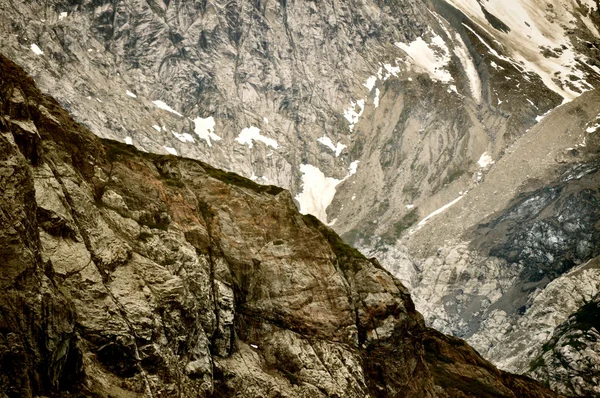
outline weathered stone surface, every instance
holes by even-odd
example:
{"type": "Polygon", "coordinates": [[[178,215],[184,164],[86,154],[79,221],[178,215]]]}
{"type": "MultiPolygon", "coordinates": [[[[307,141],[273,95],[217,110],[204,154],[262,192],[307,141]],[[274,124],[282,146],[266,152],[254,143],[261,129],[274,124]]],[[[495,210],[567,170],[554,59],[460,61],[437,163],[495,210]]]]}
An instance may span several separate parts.
{"type": "MultiPolygon", "coordinates": [[[[598,37],[600,22],[597,3],[590,0],[520,0],[502,1],[410,0],[254,1],[234,0],[168,1],[47,0],[43,2],[7,1],[0,3],[0,51],[26,68],[38,84],[98,136],[131,143],[144,151],[196,158],[264,183],[272,183],[290,190],[302,208],[334,227],[348,242],[377,252],[384,266],[420,283],[418,307],[431,325],[464,337],[470,334],[489,335],[497,352],[512,352],[497,345],[506,318],[502,312],[486,310],[503,295],[510,302],[517,273],[533,275],[540,270],[534,265],[547,258],[548,279],[558,276],[564,244],[580,240],[577,259],[592,249],[593,239],[541,222],[503,243],[521,251],[509,259],[530,263],[525,269],[502,270],[497,258],[461,249],[471,240],[453,231],[436,235],[425,256],[421,246],[397,241],[426,216],[463,195],[481,220],[494,212],[477,200],[480,185],[495,186],[500,195],[520,186],[521,178],[506,172],[510,186],[499,184],[493,173],[505,157],[519,166],[523,177],[540,165],[571,163],[586,142],[572,133],[595,125],[598,112],[586,115],[597,98],[580,108],[558,105],[600,85],[598,37]],[[573,114],[587,117],[589,124],[557,130],[568,119],[559,108],[569,108],[573,114]],[[547,142],[564,136],[560,154],[535,156],[547,142]],[[251,126],[267,140],[244,141],[239,134],[251,126]],[[456,245],[461,257],[436,258],[436,249],[451,250],[456,245]],[[165,101],[176,113],[156,107],[155,100],[165,101]],[[546,114],[556,107],[562,121],[546,114]],[[517,156],[510,156],[515,147],[528,148],[517,156]],[[356,174],[349,174],[349,165],[359,165],[356,174]],[[303,172],[309,164],[316,175],[303,172]],[[534,133],[542,124],[545,135],[534,133]],[[197,119],[206,127],[196,130],[197,119]],[[561,241],[554,249],[554,237],[561,241]]],[[[171,213],[164,207],[129,208],[110,187],[101,200],[112,212],[102,209],[102,218],[92,215],[79,221],[107,230],[103,220],[109,219],[131,234],[140,226],[169,225],[171,213]]],[[[106,233],[87,236],[98,266],[108,272],[126,262],[134,247],[106,233]],[[108,253],[98,249],[107,244],[116,248],[108,253]]],[[[19,118],[19,108],[12,108],[6,119],[23,154],[34,162],[39,156],[37,125],[19,118]]],[[[40,209],[39,219],[46,229],[72,235],[76,230],[67,219],[40,209]]],[[[182,177],[176,161],[163,159],[154,164],[163,177],[176,184],[182,177]]],[[[183,231],[190,244],[208,254],[210,240],[204,228],[183,231]]],[[[490,352],[483,337],[477,347],[500,365],[507,359],[490,352]]],[[[39,108],[47,122],[56,121],[46,107],[39,108]]],[[[12,101],[23,103],[25,95],[15,90],[12,101]]],[[[111,177],[99,170],[98,181],[107,182],[111,177]]],[[[446,223],[470,225],[464,217],[446,223]]],[[[539,180],[548,185],[552,178],[536,176],[539,180]]],[[[416,235],[432,236],[427,228],[416,235]]]]}
{"type": "MultiPolygon", "coordinates": [[[[263,186],[197,161],[141,153],[131,146],[95,138],[87,129],[74,123],[55,101],[40,94],[26,75],[6,59],[0,57],[0,102],[5,108],[9,92],[18,87],[25,99],[18,105],[27,109],[40,135],[39,158],[27,160],[11,140],[12,132],[2,118],[3,215],[6,219],[1,245],[6,263],[2,271],[3,297],[1,383],[8,395],[22,397],[52,394],[107,397],[178,396],[235,396],[444,397],[457,396],[447,387],[448,380],[467,396],[474,396],[463,376],[473,379],[497,396],[516,397],[522,387],[530,394],[555,396],[535,382],[498,371],[468,347],[455,362],[457,367],[475,364],[440,380],[431,370],[436,364],[427,355],[427,330],[405,287],[374,259],[368,260],[315,218],[298,214],[289,192],[272,186],[263,186]]],[[[452,352],[454,348],[441,336],[439,345],[452,352]]]]}

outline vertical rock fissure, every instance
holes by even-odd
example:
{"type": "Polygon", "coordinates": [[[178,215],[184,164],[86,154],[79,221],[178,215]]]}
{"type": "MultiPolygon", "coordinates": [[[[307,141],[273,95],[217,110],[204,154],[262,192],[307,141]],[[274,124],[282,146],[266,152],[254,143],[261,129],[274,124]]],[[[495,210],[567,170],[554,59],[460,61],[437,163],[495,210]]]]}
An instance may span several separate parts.
{"type": "Polygon", "coordinates": [[[153,398],[151,386],[146,373],[141,364],[139,350],[137,343],[139,339],[135,331],[131,322],[128,318],[125,310],[123,306],[115,296],[107,285],[107,278],[106,271],[97,266],[102,261],[93,249],[89,237],[80,220],[75,210],[76,206],[62,179],[57,171],[55,166],[52,161],[47,160],[48,165],[53,175],[60,186],[63,194],[68,205],[67,208],[81,235],[86,248],[90,255],[91,260],[94,264],[102,279],[102,284],[107,294],[118,310],[121,317],[127,326],[129,332],[133,338],[133,345],[135,352],[135,358],[136,367],[142,376],[149,397],[153,398]]]}
{"type": "Polygon", "coordinates": [[[211,338],[211,351],[215,351],[215,340],[219,332],[220,318],[220,314],[218,302],[218,290],[215,281],[215,263],[213,248],[215,244],[215,240],[213,236],[212,227],[211,222],[212,224],[213,213],[208,204],[196,195],[196,197],[199,214],[204,222],[209,239],[209,244],[207,248],[209,264],[209,273],[215,319],[215,329],[211,338]]]}

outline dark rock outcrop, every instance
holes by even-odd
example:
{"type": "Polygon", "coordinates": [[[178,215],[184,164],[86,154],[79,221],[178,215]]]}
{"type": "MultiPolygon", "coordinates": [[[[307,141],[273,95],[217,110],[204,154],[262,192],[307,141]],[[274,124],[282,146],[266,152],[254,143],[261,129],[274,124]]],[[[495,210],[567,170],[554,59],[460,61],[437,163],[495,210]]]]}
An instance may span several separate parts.
{"type": "MultiPolygon", "coordinates": [[[[546,380],[548,385],[552,388],[567,396],[583,396],[596,397],[600,396],[600,370],[597,365],[600,358],[600,294],[597,294],[592,300],[584,305],[566,321],[556,328],[551,338],[544,346],[538,357],[531,361],[529,374],[542,380],[546,380]]],[[[596,258],[593,262],[595,267],[600,266],[600,259],[596,258]]]]}
{"type": "Polygon", "coordinates": [[[22,69],[0,56],[0,97],[2,217],[0,248],[2,255],[0,390],[10,397],[64,394],[104,397],[172,396],[387,397],[555,397],[553,393],[532,380],[499,371],[459,339],[450,338],[426,328],[406,289],[374,260],[368,260],[313,217],[298,214],[288,190],[261,185],[194,160],[148,154],[114,141],[101,141],[77,123],[52,98],[42,95],[22,69]]]}

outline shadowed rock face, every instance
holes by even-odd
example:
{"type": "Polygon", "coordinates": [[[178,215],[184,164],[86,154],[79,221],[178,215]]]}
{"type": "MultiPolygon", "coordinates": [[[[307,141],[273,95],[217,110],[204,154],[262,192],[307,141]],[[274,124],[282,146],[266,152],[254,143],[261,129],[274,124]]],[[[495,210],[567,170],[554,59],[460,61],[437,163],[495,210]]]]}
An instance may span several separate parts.
{"type": "Polygon", "coordinates": [[[598,396],[600,392],[598,380],[599,372],[597,368],[600,339],[599,333],[600,327],[600,295],[596,295],[592,300],[581,307],[563,323],[556,328],[551,338],[543,347],[543,351],[530,364],[529,374],[533,375],[543,380],[547,380],[547,384],[561,393],[570,396],[598,396]]]}
{"type": "Polygon", "coordinates": [[[24,72],[2,56],[0,62],[2,185],[2,313],[0,335],[0,389],[11,398],[64,393],[72,396],[125,397],[159,396],[402,397],[552,397],[556,395],[531,380],[499,371],[460,340],[447,337],[426,328],[405,288],[373,259],[366,259],[313,217],[299,215],[287,190],[262,185],[194,160],[141,153],[133,147],[111,141],[101,141],[71,119],[54,100],[41,94],[24,72]]]}

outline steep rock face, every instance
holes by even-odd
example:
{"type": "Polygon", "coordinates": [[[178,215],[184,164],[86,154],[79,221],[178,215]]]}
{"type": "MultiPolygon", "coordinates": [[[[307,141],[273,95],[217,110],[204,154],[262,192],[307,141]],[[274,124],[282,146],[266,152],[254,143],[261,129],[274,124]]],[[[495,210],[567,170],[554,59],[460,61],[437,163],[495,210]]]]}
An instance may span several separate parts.
{"type": "Polygon", "coordinates": [[[36,217],[37,207],[31,166],[23,156],[28,156],[32,164],[36,164],[40,153],[31,149],[41,140],[26,104],[26,98],[18,91],[13,91],[5,84],[3,72],[0,94],[2,101],[2,115],[0,119],[0,168],[1,172],[0,187],[2,191],[0,222],[0,256],[2,263],[0,282],[0,365],[2,375],[0,379],[0,391],[11,396],[32,396],[40,391],[71,384],[72,378],[76,378],[81,359],[75,346],[74,317],[73,309],[51,279],[51,268],[43,259],[36,217]]]}
{"type": "MultiPolygon", "coordinates": [[[[384,235],[391,240],[399,236],[397,223],[410,212],[403,206],[414,203],[425,211],[468,186],[471,176],[481,170],[476,164],[484,152],[495,159],[542,114],[597,84],[594,5],[569,2],[554,9],[519,15],[532,32],[506,28],[517,22],[497,23],[509,16],[470,2],[364,1],[338,1],[330,2],[248,2],[244,1],[156,2],[51,1],[43,4],[11,2],[0,8],[4,21],[2,51],[25,67],[41,85],[101,137],[130,142],[147,151],[177,153],[204,160],[255,179],[291,189],[303,211],[313,213],[326,223],[337,219],[337,229],[355,239],[359,230],[365,236],[384,235]],[[367,191],[375,193],[365,202],[350,199],[367,191]],[[355,161],[361,162],[356,178],[347,168],[355,161]]],[[[531,11],[537,7],[526,1],[522,7],[531,11]]]]}
{"type": "MultiPolygon", "coordinates": [[[[547,276],[517,294],[519,303],[529,302],[547,283],[569,268],[545,240],[547,233],[571,243],[581,237],[540,221],[526,248],[518,245],[524,232],[502,242],[506,250],[481,250],[475,242],[481,235],[443,228],[424,244],[432,230],[418,225],[436,222],[436,215],[450,205],[467,210],[451,222],[476,229],[471,213],[490,223],[518,199],[514,187],[543,189],[556,183],[558,176],[552,173],[529,178],[530,154],[552,149],[552,157],[533,156],[546,169],[583,160],[577,157],[584,140],[578,133],[596,124],[593,103],[582,105],[583,112],[567,104],[570,114],[558,107],[552,119],[548,111],[598,85],[599,59],[598,5],[593,1],[492,0],[488,1],[336,1],[330,2],[164,1],[91,1],[3,2],[0,6],[1,51],[19,62],[39,83],[97,135],[131,143],[146,151],[191,156],[262,182],[289,188],[302,211],[331,224],[346,240],[382,257],[383,266],[397,273],[417,294],[417,305],[430,325],[469,339],[488,358],[505,365],[507,352],[520,352],[519,365],[508,369],[525,371],[531,351],[502,347],[507,316],[520,339],[529,338],[533,325],[518,320],[528,303],[504,316],[504,308],[488,308],[507,293],[528,282],[531,275],[522,270],[519,261],[529,261],[529,271],[550,270],[547,276]],[[560,114],[570,121],[568,139],[558,140],[566,130],[548,128],[552,124],[563,125],[560,114]],[[520,167],[493,172],[505,157],[520,167]],[[476,195],[487,185],[486,201],[500,204],[490,208],[476,195]],[[522,249],[530,250],[529,260],[510,253],[522,249]],[[561,154],[546,142],[561,143],[561,154]],[[412,229],[416,237],[398,241],[412,229]],[[547,254],[554,258],[546,265],[540,263],[547,254]],[[506,173],[506,179],[491,178],[506,173]]],[[[544,329],[528,347],[539,347],[552,332],[544,329]]],[[[569,316],[561,311],[561,316],[544,324],[554,327],[569,316]]],[[[580,298],[571,298],[569,308],[575,309],[580,298]]],[[[588,250],[570,247],[570,254],[588,250]]],[[[578,256],[576,261],[585,261],[590,255],[578,256]]]]}
{"type": "MultiPolygon", "coordinates": [[[[384,264],[399,260],[392,269],[410,288],[415,297],[417,308],[423,309],[428,322],[438,329],[466,338],[479,352],[502,368],[518,372],[528,372],[532,359],[541,354],[556,328],[596,295],[600,286],[600,276],[595,258],[598,254],[598,186],[598,137],[596,132],[597,116],[600,111],[596,103],[597,93],[590,92],[546,116],[542,122],[514,145],[502,160],[498,161],[479,185],[413,228],[405,239],[393,247],[381,245],[370,253],[381,257],[384,264]]],[[[591,391],[595,383],[582,368],[580,391],[591,391]]],[[[551,379],[552,385],[560,391],[574,391],[565,378],[551,379]]],[[[582,347],[581,358],[587,355],[584,345],[575,345],[575,350],[582,347]]],[[[549,373],[536,372],[536,377],[547,377],[549,373]]]]}
{"type": "Polygon", "coordinates": [[[80,396],[291,396],[538,397],[557,396],[532,380],[500,372],[459,339],[450,339],[425,327],[404,286],[373,259],[368,261],[312,216],[299,215],[287,190],[261,185],[190,159],[145,154],[126,144],[99,140],[83,127],[76,124],[53,99],[43,96],[21,70],[0,56],[0,90],[2,139],[5,144],[3,214],[14,217],[3,228],[2,250],[8,260],[1,275],[8,285],[1,302],[11,310],[3,313],[1,383],[5,395],[19,397],[59,393],[80,396]]]}
{"type": "Polygon", "coordinates": [[[599,341],[600,319],[599,294],[582,306],[566,321],[557,327],[551,339],[544,345],[542,354],[531,363],[529,374],[536,375],[539,379],[548,380],[549,385],[563,394],[570,396],[600,396],[600,370],[598,366],[599,341]]]}

